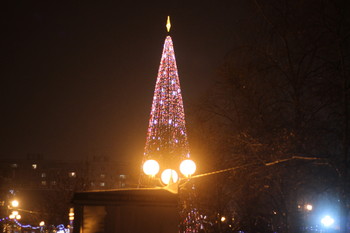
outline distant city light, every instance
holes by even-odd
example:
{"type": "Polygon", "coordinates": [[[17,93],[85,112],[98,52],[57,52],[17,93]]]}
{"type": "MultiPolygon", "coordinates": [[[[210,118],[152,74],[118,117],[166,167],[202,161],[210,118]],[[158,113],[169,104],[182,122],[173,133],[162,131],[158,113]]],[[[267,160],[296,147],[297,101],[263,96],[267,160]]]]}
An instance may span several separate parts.
{"type": "Polygon", "coordinates": [[[306,210],[311,211],[313,208],[314,207],[310,204],[308,204],[305,206],[306,210]]]}
{"type": "Polygon", "coordinates": [[[74,220],[74,208],[70,208],[68,216],[69,216],[69,220],[72,221],[74,220]]]}
{"type": "Polygon", "coordinates": [[[19,202],[17,200],[13,200],[11,203],[12,207],[18,207],[19,206],[19,202]]]}

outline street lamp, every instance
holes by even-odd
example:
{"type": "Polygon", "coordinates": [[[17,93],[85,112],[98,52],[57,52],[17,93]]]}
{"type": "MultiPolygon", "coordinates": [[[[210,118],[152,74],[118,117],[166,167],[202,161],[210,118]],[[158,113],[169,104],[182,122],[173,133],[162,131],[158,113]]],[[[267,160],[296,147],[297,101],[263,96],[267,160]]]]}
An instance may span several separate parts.
{"type": "Polygon", "coordinates": [[[71,233],[73,230],[74,213],[74,208],[70,208],[69,213],[68,217],[69,215],[69,227],[71,233]]]}
{"type": "Polygon", "coordinates": [[[313,207],[311,204],[307,204],[305,207],[306,210],[308,211],[312,211],[313,207]]]}
{"type": "Polygon", "coordinates": [[[178,180],[178,175],[176,171],[172,169],[167,169],[163,171],[161,175],[161,181],[165,184],[167,185],[171,183],[176,183],[178,180]]]}
{"type": "MultiPolygon", "coordinates": [[[[163,184],[168,185],[172,183],[176,183],[179,179],[179,176],[177,171],[173,169],[168,168],[168,169],[163,170],[161,174],[160,179],[163,184]]],[[[196,170],[196,165],[193,161],[189,159],[184,159],[180,164],[180,165],[179,169],[182,175],[187,178],[194,174],[196,170]]],[[[159,173],[160,167],[159,163],[156,160],[152,159],[144,162],[143,167],[143,172],[147,175],[153,177],[159,173]]]]}
{"type": "Polygon", "coordinates": [[[39,225],[40,229],[40,232],[44,232],[45,222],[44,221],[40,221],[39,225]]]}
{"type": "Polygon", "coordinates": [[[12,211],[11,215],[9,215],[10,220],[11,219],[15,219],[20,220],[21,218],[21,216],[18,211],[12,211]]]}
{"type": "Polygon", "coordinates": [[[191,160],[187,159],[187,160],[182,161],[180,165],[180,170],[182,174],[186,177],[188,177],[192,175],[196,170],[196,164],[191,160]]]}
{"type": "Polygon", "coordinates": [[[11,206],[15,208],[19,206],[19,202],[16,200],[14,200],[11,202],[11,206]]]}
{"type": "Polygon", "coordinates": [[[157,161],[155,160],[147,160],[143,165],[143,170],[145,174],[153,177],[159,172],[160,167],[157,161]]]}
{"type": "Polygon", "coordinates": [[[334,219],[328,215],[326,216],[325,217],[321,219],[321,223],[326,227],[327,227],[331,226],[334,222],[334,219]]]}

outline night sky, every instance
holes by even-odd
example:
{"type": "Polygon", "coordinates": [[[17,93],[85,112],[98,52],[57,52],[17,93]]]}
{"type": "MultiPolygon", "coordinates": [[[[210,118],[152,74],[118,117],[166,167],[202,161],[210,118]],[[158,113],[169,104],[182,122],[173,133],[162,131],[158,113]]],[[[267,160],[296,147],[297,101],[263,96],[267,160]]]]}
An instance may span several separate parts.
{"type": "Polygon", "coordinates": [[[234,1],[205,3],[201,1],[174,1],[170,4],[145,1],[139,4],[116,1],[14,1],[3,2],[1,13],[1,81],[0,156],[5,157],[25,156],[29,153],[40,153],[49,158],[66,158],[79,159],[90,155],[103,153],[121,159],[137,159],[142,157],[154,88],[164,40],[167,34],[165,29],[166,17],[170,14],[172,24],[171,35],[173,40],[186,112],[214,82],[219,66],[227,53],[251,16],[244,0],[234,1]]]}

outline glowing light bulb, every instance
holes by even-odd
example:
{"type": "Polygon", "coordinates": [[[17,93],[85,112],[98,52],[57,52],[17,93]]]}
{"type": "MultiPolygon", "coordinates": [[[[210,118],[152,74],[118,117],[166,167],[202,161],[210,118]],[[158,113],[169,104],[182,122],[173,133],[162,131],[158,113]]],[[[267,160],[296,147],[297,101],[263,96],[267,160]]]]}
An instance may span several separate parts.
{"type": "Polygon", "coordinates": [[[161,175],[161,180],[164,184],[168,185],[170,182],[171,181],[172,183],[176,183],[178,180],[178,175],[176,171],[171,169],[167,169],[163,171],[161,175]]]}
{"type": "Polygon", "coordinates": [[[321,222],[324,226],[328,227],[332,225],[334,223],[334,219],[333,218],[329,216],[324,216],[326,217],[322,218],[321,222]]]}
{"type": "Polygon", "coordinates": [[[155,160],[147,160],[143,165],[143,170],[146,175],[155,176],[159,171],[159,167],[160,169],[158,162],[155,160]]]}
{"type": "Polygon", "coordinates": [[[311,211],[313,208],[314,207],[310,204],[308,204],[305,206],[306,210],[311,211]]]}
{"type": "Polygon", "coordinates": [[[12,207],[18,207],[19,206],[19,202],[17,200],[13,200],[11,203],[12,207]]]}
{"type": "Polygon", "coordinates": [[[196,165],[193,161],[188,159],[189,160],[185,160],[181,162],[180,166],[180,170],[181,172],[184,176],[188,177],[195,173],[196,169],[196,165]]]}

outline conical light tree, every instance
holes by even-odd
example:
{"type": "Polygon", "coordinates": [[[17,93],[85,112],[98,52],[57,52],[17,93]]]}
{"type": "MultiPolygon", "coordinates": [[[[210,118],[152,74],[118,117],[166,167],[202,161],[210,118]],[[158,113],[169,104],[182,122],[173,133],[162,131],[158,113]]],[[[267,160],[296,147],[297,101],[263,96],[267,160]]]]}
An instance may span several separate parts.
{"type": "MultiPolygon", "coordinates": [[[[176,183],[175,174],[171,171],[180,170],[186,177],[186,173],[191,175],[195,170],[195,165],[190,159],[190,154],[185,123],[185,115],[179,79],[172,38],[168,35],[165,40],[157,78],[153,99],[144,153],[143,160],[144,172],[149,175],[156,175],[151,169],[159,170],[159,165],[165,169],[171,169],[168,181],[176,183]],[[150,170],[144,168],[149,161],[150,170]],[[187,172],[184,172],[184,168],[187,168],[187,172]]],[[[192,233],[199,232],[199,229],[203,226],[197,209],[193,206],[194,192],[194,186],[192,186],[191,191],[180,195],[182,209],[181,213],[183,220],[180,224],[181,228],[180,231],[184,233],[192,233]]],[[[170,20],[168,16],[167,27],[169,33],[170,28],[170,20]]],[[[145,179],[140,178],[141,185],[145,186],[145,179]]],[[[162,183],[168,184],[166,181],[162,183]]]]}
{"type": "MultiPolygon", "coordinates": [[[[147,136],[144,152],[143,162],[150,159],[155,159],[164,167],[173,169],[179,167],[179,163],[183,160],[190,157],[189,147],[187,137],[185,122],[185,116],[180,84],[176,62],[172,38],[168,35],[165,40],[161,59],[156,83],[151,111],[147,136]]],[[[168,21],[168,26],[170,27],[169,19],[168,21]]]]}

